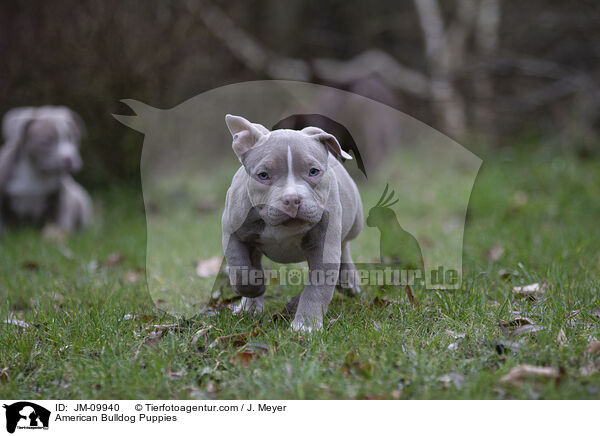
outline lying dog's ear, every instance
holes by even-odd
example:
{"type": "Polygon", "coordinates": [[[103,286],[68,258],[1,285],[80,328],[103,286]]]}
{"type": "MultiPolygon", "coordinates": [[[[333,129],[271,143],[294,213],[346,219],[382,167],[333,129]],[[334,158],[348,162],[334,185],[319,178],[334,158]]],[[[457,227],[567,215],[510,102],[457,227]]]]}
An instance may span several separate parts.
{"type": "Polygon", "coordinates": [[[322,143],[332,154],[338,158],[352,159],[352,156],[345,152],[341,147],[335,136],[328,133],[317,127],[307,127],[303,129],[302,128],[301,132],[322,143]]]}
{"type": "Polygon", "coordinates": [[[4,141],[8,144],[19,144],[22,140],[27,126],[35,117],[36,108],[30,107],[20,107],[9,110],[4,116],[2,123],[2,130],[4,141]]]}
{"type": "Polygon", "coordinates": [[[19,155],[19,151],[23,142],[28,125],[34,120],[35,109],[31,107],[22,107],[10,110],[5,115],[2,122],[2,132],[5,142],[2,148],[0,148],[0,193],[3,189],[3,185],[8,181],[19,155]]]}
{"type": "Polygon", "coordinates": [[[225,118],[227,126],[233,137],[232,147],[238,158],[241,162],[244,154],[250,149],[256,145],[261,138],[269,133],[269,130],[260,124],[252,123],[244,118],[242,117],[227,114],[225,118]]]}
{"type": "Polygon", "coordinates": [[[70,109],[65,107],[60,107],[65,110],[68,118],[71,129],[77,140],[80,141],[82,137],[85,137],[87,133],[87,130],[83,121],[80,115],[70,109]]]}

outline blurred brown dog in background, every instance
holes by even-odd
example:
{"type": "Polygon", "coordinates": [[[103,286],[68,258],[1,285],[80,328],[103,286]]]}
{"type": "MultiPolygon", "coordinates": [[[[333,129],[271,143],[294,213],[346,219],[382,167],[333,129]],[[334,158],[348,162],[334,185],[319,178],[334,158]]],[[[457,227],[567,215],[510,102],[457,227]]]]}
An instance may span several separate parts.
{"type": "Polygon", "coordinates": [[[92,204],[88,193],[72,178],[71,173],[79,171],[83,165],[78,146],[85,127],[79,116],[66,107],[54,106],[23,107],[10,110],[3,118],[2,129],[5,142],[0,151],[0,234],[6,226],[26,224],[55,228],[68,232],[88,224],[92,214],[92,204]]]}

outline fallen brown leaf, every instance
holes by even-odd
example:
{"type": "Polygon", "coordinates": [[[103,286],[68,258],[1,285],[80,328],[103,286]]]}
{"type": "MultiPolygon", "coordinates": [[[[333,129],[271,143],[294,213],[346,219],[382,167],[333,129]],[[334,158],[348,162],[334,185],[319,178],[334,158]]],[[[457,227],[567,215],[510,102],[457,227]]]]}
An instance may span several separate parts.
{"type": "Polygon", "coordinates": [[[528,334],[534,333],[536,332],[544,329],[544,327],[536,324],[530,324],[532,325],[527,325],[521,326],[517,328],[513,331],[510,334],[511,337],[516,337],[528,334]]]}
{"type": "Polygon", "coordinates": [[[235,363],[238,362],[242,364],[242,366],[247,367],[249,366],[250,361],[256,357],[256,353],[252,350],[244,350],[235,354],[230,360],[231,363],[235,363]]]}
{"type": "Polygon", "coordinates": [[[10,378],[8,366],[0,369],[0,382],[6,382],[10,381],[10,378]]]}
{"type": "Polygon", "coordinates": [[[518,316],[512,320],[508,321],[500,320],[498,324],[500,328],[505,335],[513,337],[520,336],[524,334],[532,333],[540,330],[544,328],[538,325],[530,319],[525,317],[518,316]]]}
{"type": "Polygon", "coordinates": [[[372,300],[372,304],[377,307],[391,306],[392,305],[398,304],[397,300],[390,299],[386,297],[377,297],[377,296],[372,300]]]}
{"type": "Polygon", "coordinates": [[[172,324],[154,324],[146,326],[145,329],[147,331],[153,330],[158,331],[163,331],[168,329],[181,328],[180,324],[174,323],[170,323],[172,324]]]}
{"type": "Polygon", "coordinates": [[[25,269],[33,271],[38,270],[40,267],[39,263],[35,261],[31,260],[27,260],[29,261],[25,261],[22,265],[22,268],[25,269]]]}
{"type": "Polygon", "coordinates": [[[509,384],[517,387],[523,384],[527,379],[551,379],[558,380],[562,374],[559,370],[552,367],[538,367],[525,364],[522,364],[513,368],[499,380],[502,383],[509,384]]]}
{"type": "Polygon", "coordinates": [[[134,284],[144,277],[144,270],[141,268],[137,268],[137,269],[129,271],[126,272],[124,276],[126,282],[132,284],[134,284]]]}
{"type": "Polygon", "coordinates": [[[117,252],[109,254],[104,260],[100,261],[100,266],[105,267],[113,267],[123,262],[127,257],[125,254],[121,253],[115,253],[117,252]]]}
{"type": "Polygon", "coordinates": [[[589,343],[586,347],[586,352],[590,354],[593,354],[600,353],[600,341],[598,341],[597,340],[589,343]]]}
{"type": "Polygon", "coordinates": [[[492,262],[492,263],[497,261],[501,258],[505,251],[504,247],[500,245],[496,245],[488,250],[484,253],[484,257],[490,262],[492,262]]]}
{"type": "Polygon", "coordinates": [[[163,337],[163,332],[164,334],[165,330],[160,330],[156,331],[150,332],[144,339],[142,343],[150,347],[156,346],[160,341],[163,337]]]}
{"type": "Polygon", "coordinates": [[[414,307],[420,304],[419,303],[419,302],[414,295],[410,286],[407,284],[405,287],[405,291],[411,305],[414,307]]]}
{"type": "Polygon", "coordinates": [[[544,294],[547,288],[547,282],[542,283],[534,283],[526,286],[522,286],[514,287],[512,291],[515,297],[522,298],[527,298],[533,302],[544,294]]]}
{"type": "Polygon", "coordinates": [[[209,348],[213,348],[219,345],[223,346],[227,344],[231,344],[235,347],[239,347],[247,344],[248,340],[262,332],[259,328],[248,333],[241,333],[217,337],[209,346],[209,348]]]}
{"type": "Polygon", "coordinates": [[[198,344],[198,342],[202,337],[204,344],[208,344],[208,332],[215,327],[213,325],[209,325],[208,327],[198,330],[193,336],[192,341],[192,345],[196,346],[200,346],[202,344],[198,344]]]}
{"type": "Polygon", "coordinates": [[[559,332],[556,340],[558,345],[565,345],[568,341],[568,340],[565,333],[563,329],[561,328],[559,332]]]}
{"type": "Polygon", "coordinates": [[[201,260],[197,262],[196,267],[196,274],[200,277],[205,278],[214,276],[218,274],[223,260],[222,256],[216,256],[205,260],[201,260]]]}

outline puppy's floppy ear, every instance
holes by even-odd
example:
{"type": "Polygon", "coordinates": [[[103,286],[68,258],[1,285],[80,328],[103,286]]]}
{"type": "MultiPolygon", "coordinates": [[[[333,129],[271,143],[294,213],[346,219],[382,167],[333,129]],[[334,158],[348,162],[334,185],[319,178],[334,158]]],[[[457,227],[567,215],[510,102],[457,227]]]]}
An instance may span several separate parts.
{"type": "Polygon", "coordinates": [[[269,134],[269,130],[260,124],[252,123],[244,118],[242,117],[227,114],[225,118],[227,126],[233,137],[232,147],[238,158],[241,162],[244,154],[258,143],[260,139],[269,134]]]}
{"type": "Polygon", "coordinates": [[[322,143],[326,148],[330,152],[339,159],[341,158],[348,159],[352,159],[352,156],[345,152],[341,147],[337,139],[332,135],[317,127],[307,127],[303,129],[302,128],[301,132],[322,143]]]}
{"type": "Polygon", "coordinates": [[[32,107],[20,107],[9,110],[4,116],[2,123],[2,131],[5,143],[19,143],[22,141],[27,124],[35,118],[36,109],[32,107]]]}
{"type": "Polygon", "coordinates": [[[69,108],[63,107],[67,114],[68,120],[69,118],[69,123],[76,138],[79,140],[87,134],[87,130],[81,116],[69,108]]]}
{"type": "Polygon", "coordinates": [[[35,109],[31,107],[14,108],[7,112],[4,117],[2,123],[2,131],[5,141],[4,145],[0,150],[0,192],[10,176],[19,155],[20,146],[23,142],[28,125],[35,119],[35,109]]]}

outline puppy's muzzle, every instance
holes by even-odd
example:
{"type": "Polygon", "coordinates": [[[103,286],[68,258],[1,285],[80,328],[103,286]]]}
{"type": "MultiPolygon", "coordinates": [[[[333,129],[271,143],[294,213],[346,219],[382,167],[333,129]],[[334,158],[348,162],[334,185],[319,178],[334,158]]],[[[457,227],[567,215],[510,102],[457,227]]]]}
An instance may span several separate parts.
{"type": "Polygon", "coordinates": [[[301,198],[296,194],[287,194],[282,196],[280,202],[280,206],[282,211],[292,218],[296,217],[301,204],[301,198]]]}

